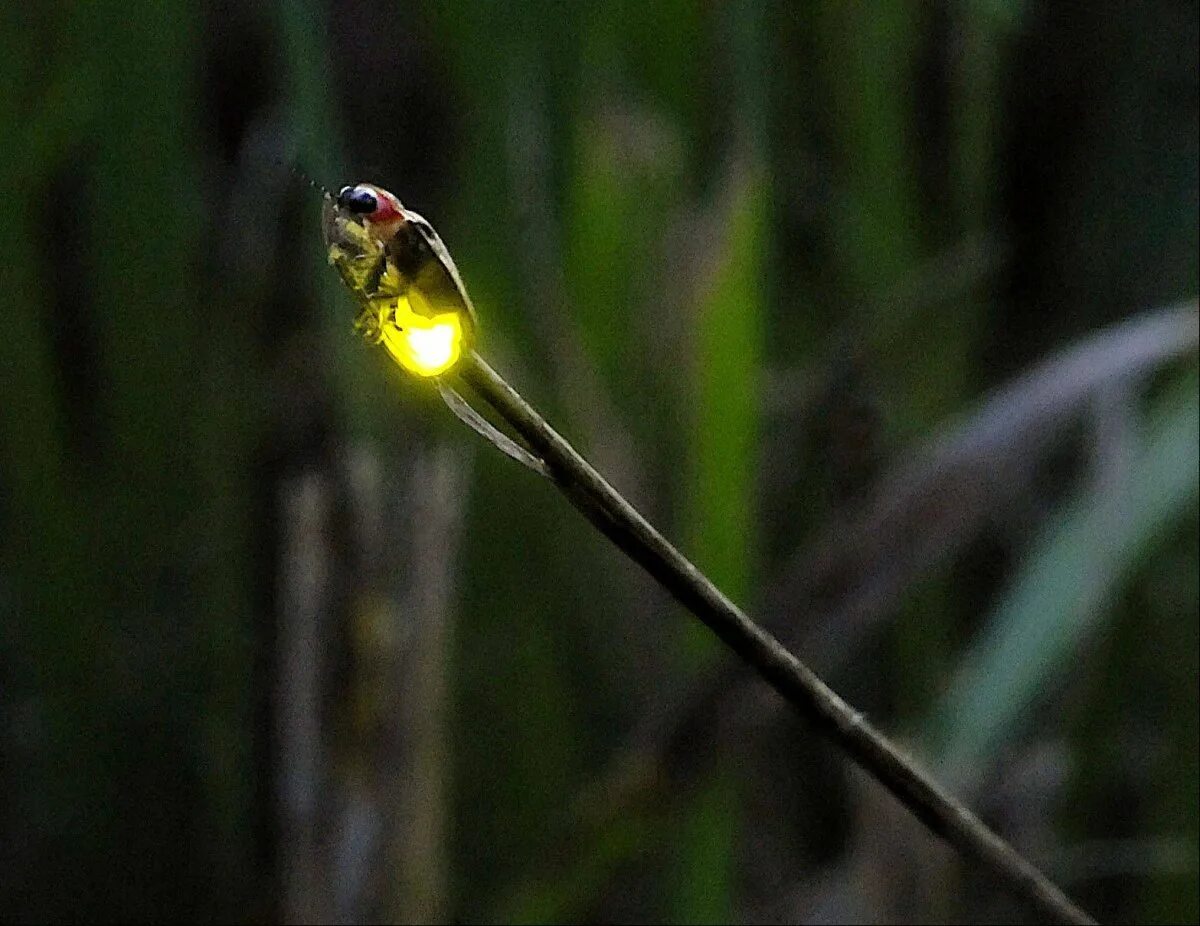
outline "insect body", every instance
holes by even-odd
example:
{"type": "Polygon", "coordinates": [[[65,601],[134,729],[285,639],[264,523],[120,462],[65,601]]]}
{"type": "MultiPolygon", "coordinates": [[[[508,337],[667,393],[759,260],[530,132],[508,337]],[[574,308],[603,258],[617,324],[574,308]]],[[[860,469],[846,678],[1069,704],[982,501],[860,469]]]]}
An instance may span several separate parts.
{"type": "Polygon", "coordinates": [[[420,376],[433,378],[446,405],[459,419],[507,455],[545,477],[550,474],[545,462],[518,441],[500,431],[468,403],[442,375],[451,371],[473,344],[476,322],[473,306],[457,269],[444,244],[425,219],[402,206],[396,196],[370,183],[343,187],[335,197],[325,192],[323,211],[323,229],[329,259],[361,306],[355,326],[370,342],[381,344],[404,368],[420,376]]]}
{"type": "Polygon", "coordinates": [[[343,187],[335,197],[326,194],[322,224],[330,261],[359,301],[361,308],[355,327],[370,341],[381,344],[405,369],[422,376],[437,376],[450,370],[473,342],[476,324],[473,306],[457,269],[443,242],[425,219],[402,206],[394,194],[366,183],[343,187]]]}

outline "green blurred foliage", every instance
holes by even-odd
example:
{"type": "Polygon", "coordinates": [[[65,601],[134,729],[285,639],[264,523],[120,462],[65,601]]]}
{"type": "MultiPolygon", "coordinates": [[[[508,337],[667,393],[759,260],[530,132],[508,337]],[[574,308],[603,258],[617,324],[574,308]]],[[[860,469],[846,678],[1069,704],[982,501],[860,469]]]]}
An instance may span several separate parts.
{"type": "MultiPolygon", "coordinates": [[[[322,262],[315,195],[288,172],[295,162],[324,184],[376,180],[431,219],[455,255],[483,320],[482,351],[740,604],[769,599],[796,547],[850,519],[884,469],[899,468],[990,389],[1106,324],[1197,293],[1197,4],[1044,8],[1018,3],[516,2],[304,2],[174,5],[49,2],[0,12],[0,186],[7,191],[0,254],[0,920],[277,920],[283,913],[279,718],[282,494],[295,474],[320,473],[335,485],[327,564],[333,588],[321,698],[329,781],[384,781],[374,809],[424,785],[356,725],[363,661],[347,642],[371,581],[358,563],[348,461],[367,448],[389,477],[409,471],[431,441],[474,447],[434,400],[352,340],[349,303],[322,262]]],[[[929,911],[852,879],[875,819],[805,730],[762,710],[710,750],[670,726],[671,706],[724,664],[724,653],[567,508],[550,487],[477,447],[453,564],[447,782],[444,913],[455,921],[725,921],[836,915],[921,920],[929,911]],[[651,773],[610,776],[612,756],[670,754],[651,773]]],[[[835,681],[888,730],[928,716],[921,754],[986,793],[1044,743],[1061,750],[1050,801],[987,806],[1082,904],[1106,920],[1194,921],[1198,883],[1196,385],[1194,358],[1119,389],[1124,444],[1105,445],[1103,395],[1045,448],[1014,444],[1006,454],[1038,456],[1007,508],[889,603],[887,626],[849,654],[835,681]],[[1159,840],[1179,849],[1123,867],[1066,863],[1159,840]]],[[[357,872],[365,888],[332,881],[340,918],[395,918],[387,867],[351,838],[354,805],[332,788],[322,791],[332,872],[357,872]]],[[[1020,916],[940,871],[926,893],[964,917],[1020,916]]],[[[403,615],[414,549],[391,528],[379,552],[399,576],[384,597],[403,615]]],[[[800,600],[786,619],[798,630],[824,602],[800,600]]],[[[385,497],[385,522],[406,500],[385,497]]],[[[839,601],[861,589],[822,589],[839,601]]]]}

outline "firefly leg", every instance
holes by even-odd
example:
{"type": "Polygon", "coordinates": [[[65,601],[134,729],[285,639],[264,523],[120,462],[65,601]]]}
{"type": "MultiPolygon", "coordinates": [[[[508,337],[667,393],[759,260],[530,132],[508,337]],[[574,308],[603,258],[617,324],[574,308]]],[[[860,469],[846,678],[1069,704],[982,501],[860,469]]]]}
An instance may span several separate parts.
{"type": "Polygon", "coordinates": [[[386,270],[387,263],[386,256],[381,252],[371,267],[362,284],[362,289],[367,295],[372,296],[377,294],[384,274],[386,270]]]}
{"type": "Polygon", "coordinates": [[[373,300],[365,302],[354,324],[355,328],[369,343],[379,344],[382,340],[383,334],[383,326],[389,313],[394,310],[394,305],[382,300],[373,300]]]}
{"type": "Polygon", "coordinates": [[[381,253],[373,263],[361,282],[356,284],[348,271],[339,264],[338,268],[349,287],[359,295],[363,303],[362,309],[355,321],[355,328],[367,341],[378,344],[382,339],[384,323],[389,313],[394,310],[394,305],[383,299],[377,298],[381,282],[386,270],[386,257],[381,253]]]}

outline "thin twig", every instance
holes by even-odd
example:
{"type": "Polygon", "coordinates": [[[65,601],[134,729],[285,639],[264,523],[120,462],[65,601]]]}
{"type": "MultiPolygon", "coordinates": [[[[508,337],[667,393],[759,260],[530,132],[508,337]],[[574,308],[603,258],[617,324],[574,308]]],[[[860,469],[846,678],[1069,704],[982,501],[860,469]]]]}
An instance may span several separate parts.
{"type": "MultiPolygon", "coordinates": [[[[770,582],[758,608],[760,622],[827,679],[843,671],[879,629],[893,619],[904,589],[933,573],[972,541],[997,512],[1010,510],[1020,488],[1100,392],[1122,382],[1140,383],[1169,364],[1195,354],[1198,341],[1197,304],[1193,301],[1150,310],[1071,344],[993,391],[973,411],[903,458],[866,494],[866,503],[836,512],[828,528],[786,560],[788,565],[770,582]],[[796,612],[796,601],[808,604],[804,614],[796,612]],[[935,502],[954,497],[953,507],[935,502]]],[[[665,810],[664,796],[682,791],[709,771],[703,760],[720,738],[769,721],[763,711],[784,707],[756,696],[747,664],[723,663],[641,718],[625,743],[569,804],[574,825],[596,830],[629,813],[665,810]],[[681,746],[686,744],[687,758],[680,762],[681,746]]],[[[974,801],[983,782],[978,777],[953,783],[965,800],[974,801]]],[[[530,867],[536,878],[563,849],[557,842],[546,858],[530,867]]],[[[511,896],[521,896],[525,886],[518,886],[511,896]]]]}
{"type": "Polygon", "coordinates": [[[807,718],[813,721],[871,775],[888,787],[919,820],[965,855],[974,859],[1044,915],[1068,924],[1095,922],[1038,870],[943,789],[775,639],[735,605],[643,517],[493,369],[475,352],[461,364],[461,377],[496,410],[547,464],[552,481],[599,530],[648,572],[807,718]]]}

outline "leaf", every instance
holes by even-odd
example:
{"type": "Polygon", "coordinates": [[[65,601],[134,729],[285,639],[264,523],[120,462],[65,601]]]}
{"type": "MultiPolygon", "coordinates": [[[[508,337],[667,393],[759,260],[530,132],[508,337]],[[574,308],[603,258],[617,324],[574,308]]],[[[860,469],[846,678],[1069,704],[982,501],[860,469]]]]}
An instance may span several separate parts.
{"type": "Polygon", "coordinates": [[[981,636],[963,662],[959,675],[932,715],[925,732],[938,766],[950,773],[970,776],[1015,731],[1037,699],[1059,680],[1087,638],[1106,616],[1108,604],[1156,538],[1196,501],[1198,490],[1200,419],[1194,373],[1166,395],[1150,417],[1149,438],[1116,485],[1100,484],[1079,497],[1036,543],[981,636]]]}

